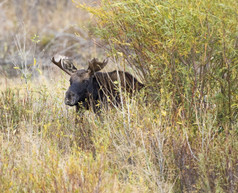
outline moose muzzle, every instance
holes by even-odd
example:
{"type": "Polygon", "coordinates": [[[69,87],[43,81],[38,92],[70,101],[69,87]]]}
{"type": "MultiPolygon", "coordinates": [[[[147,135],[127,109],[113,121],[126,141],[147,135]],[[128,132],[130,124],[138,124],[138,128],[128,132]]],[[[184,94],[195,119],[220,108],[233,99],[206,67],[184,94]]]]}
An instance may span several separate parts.
{"type": "Polygon", "coordinates": [[[77,105],[77,104],[79,100],[79,96],[75,93],[71,91],[67,91],[65,97],[65,104],[71,106],[77,105]]]}

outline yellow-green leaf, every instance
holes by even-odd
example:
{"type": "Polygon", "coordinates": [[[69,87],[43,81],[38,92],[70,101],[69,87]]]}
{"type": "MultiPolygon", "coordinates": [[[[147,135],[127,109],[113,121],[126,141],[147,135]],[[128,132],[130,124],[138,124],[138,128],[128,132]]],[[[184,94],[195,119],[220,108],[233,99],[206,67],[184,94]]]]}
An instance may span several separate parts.
{"type": "Polygon", "coordinates": [[[36,64],[36,59],[34,57],[34,61],[33,66],[37,65],[36,64]]]}

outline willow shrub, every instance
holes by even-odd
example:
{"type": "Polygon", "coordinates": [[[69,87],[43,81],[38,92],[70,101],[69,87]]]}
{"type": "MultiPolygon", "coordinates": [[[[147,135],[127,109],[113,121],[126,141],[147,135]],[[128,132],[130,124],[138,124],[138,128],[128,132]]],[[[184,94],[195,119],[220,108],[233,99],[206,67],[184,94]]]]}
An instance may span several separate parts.
{"type": "Polygon", "coordinates": [[[102,0],[100,7],[89,7],[78,3],[79,6],[90,12],[95,16],[97,25],[94,34],[107,42],[110,46],[110,52],[114,57],[122,56],[129,65],[141,75],[149,90],[153,99],[157,99],[166,101],[163,108],[168,112],[172,112],[174,123],[186,120],[186,124],[190,125],[197,121],[194,121],[203,114],[204,109],[208,110],[214,115],[217,124],[217,128],[230,130],[229,129],[234,128],[234,123],[237,119],[238,105],[238,54],[237,50],[238,46],[238,15],[237,11],[238,3],[236,0],[211,0],[191,1],[183,0],[179,1],[169,0],[164,1],[152,0],[102,0]]]}

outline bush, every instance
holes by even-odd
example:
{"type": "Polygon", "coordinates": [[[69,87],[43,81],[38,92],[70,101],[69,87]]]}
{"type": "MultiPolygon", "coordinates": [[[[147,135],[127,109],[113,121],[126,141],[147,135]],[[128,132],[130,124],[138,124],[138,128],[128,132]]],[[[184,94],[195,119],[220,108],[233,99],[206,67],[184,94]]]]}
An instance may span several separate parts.
{"type": "Polygon", "coordinates": [[[237,28],[238,24],[236,7],[238,5],[236,0],[223,0],[219,1],[215,0],[189,1],[184,0],[180,1],[166,0],[167,1],[131,0],[115,0],[117,1],[103,0],[100,7],[94,8],[79,4],[82,7],[92,13],[96,16],[96,28],[94,34],[107,42],[111,46],[110,55],[122,56],[132,68],[136,69],[142,77],[154,98],[170,102],[163,107],[168,110],[172,109],[174,116],[178,116],[178,113],[182,114],[188,125],[196,123],[195,111],[201,116],[204,110],[210,110],[216,117],[217,123],[217,127],[228,130],[234,127],[234,122],[236,122],[238,113],[238,92],[237,88],[238,84],[237,78],[238,68],[238,39],[237,28]]]}

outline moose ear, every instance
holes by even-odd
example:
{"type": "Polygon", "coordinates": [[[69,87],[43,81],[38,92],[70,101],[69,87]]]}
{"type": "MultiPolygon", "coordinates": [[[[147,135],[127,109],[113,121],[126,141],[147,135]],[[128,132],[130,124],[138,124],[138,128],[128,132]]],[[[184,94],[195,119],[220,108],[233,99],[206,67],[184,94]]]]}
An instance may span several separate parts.
{"type": "Polygon", "coordinates": [[[108,59],[104,59],[103,62],[99,62],[96,58],[93,58],[90,62],[89,60],[89,65],[88,69],[90,72],[92,74],[103,69],[107,64],[108,63],[108,59]]]}
{"type": "Polygon", "coordinates": [[[65,72],[71,76],[71,75],[77,71],[77,69],[74,65],[72,61],[67,58],[66,56],[57,55],[53,57],[52,56],[51,60],[53,63],[65,72]]]}

